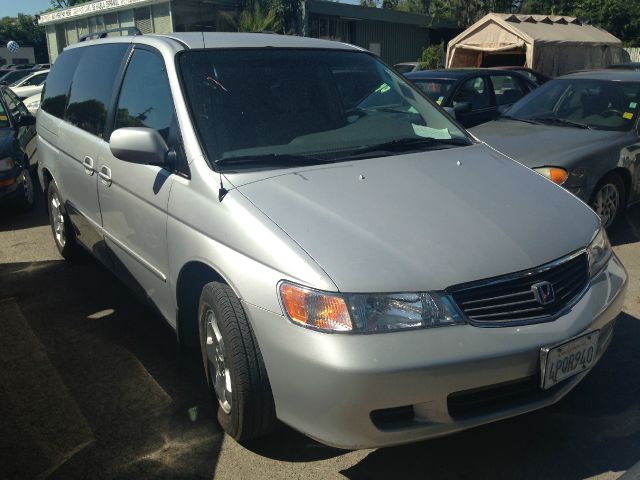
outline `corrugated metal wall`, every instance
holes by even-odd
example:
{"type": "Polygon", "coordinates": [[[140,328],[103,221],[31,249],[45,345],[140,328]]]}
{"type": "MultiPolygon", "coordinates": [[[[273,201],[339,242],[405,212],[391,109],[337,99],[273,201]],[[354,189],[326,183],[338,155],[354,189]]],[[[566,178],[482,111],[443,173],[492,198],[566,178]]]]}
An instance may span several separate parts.
{"type": "Polygon", "coordinates": [[[422,48],[429,44],[429,40],[428,29],[411,25],[376,21],[365,20],[356,22],[355,31],[355,44],[364,48],[369,49],[371,44],[380,43],[380,55],[383,60],[389,64],[398,63],[404,61],[416,61],[421,56],[422,48]]]}

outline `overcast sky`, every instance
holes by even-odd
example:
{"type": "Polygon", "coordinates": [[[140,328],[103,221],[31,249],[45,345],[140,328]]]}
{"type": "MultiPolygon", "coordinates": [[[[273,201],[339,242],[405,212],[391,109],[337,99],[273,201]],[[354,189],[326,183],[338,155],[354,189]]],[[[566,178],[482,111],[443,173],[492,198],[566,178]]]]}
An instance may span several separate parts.
{"type": "Polygon", "coordinates": [[[48,9],[51,5],[50,0],[0,0],[0,17],[10,16],[14,16],[20,13],[31,14],[31,15],[39,13],[44,10],[48,9]]]}

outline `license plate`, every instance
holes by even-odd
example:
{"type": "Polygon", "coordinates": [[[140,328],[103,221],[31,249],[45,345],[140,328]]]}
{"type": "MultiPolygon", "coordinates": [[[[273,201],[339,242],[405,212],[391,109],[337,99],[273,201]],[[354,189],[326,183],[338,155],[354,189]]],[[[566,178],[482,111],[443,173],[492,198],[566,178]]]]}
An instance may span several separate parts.
{"type": "Polygon", "coordinates": [[[594,331],[556,346],[541,348],[541,355],[542,379],[541,385],[544,390],[548,389],[560,382],[570,377],[589,369],[595,362],[599,335],[599,331],[594,331]]]}

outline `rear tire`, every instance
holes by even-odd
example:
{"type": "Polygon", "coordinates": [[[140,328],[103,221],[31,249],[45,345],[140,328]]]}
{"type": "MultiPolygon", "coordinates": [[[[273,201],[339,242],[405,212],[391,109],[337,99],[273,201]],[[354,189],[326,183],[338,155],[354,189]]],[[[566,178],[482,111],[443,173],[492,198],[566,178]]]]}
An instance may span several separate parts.
{"type": "Polygon", "coordinates": [[[624,184],[620,176],[615,173],[609,173],[599,181],[592,194],[589,204],[594,211],[599,215],[602,221],[602,225],[608,230],[612,230],[619,222],[624,215],[624,211],[626,203],[626,193],[624,184]]]}
{"type": "Polygon", "coordinates": [[[71,222],[66,211],[60,194],[54,181],[50,181],[47,190],[47,207],[49,214],[50,223],[55,244],[60,254],[67,260],[71,260],[77,256],[79,249],[71,222]]]}
{"type": "Polygon", "coordinates": [[[217,418],[223,430],[237,441],[243,441],[263,436],[271,432],[276,424],[275,410],[272,393],[267,374],[257,341],[239,300],[228,285],[218,282],[211,282],[204,286],[200,297],[198,313],[201,350],[208,384],[214,400],[218,406],[217,418]]]}

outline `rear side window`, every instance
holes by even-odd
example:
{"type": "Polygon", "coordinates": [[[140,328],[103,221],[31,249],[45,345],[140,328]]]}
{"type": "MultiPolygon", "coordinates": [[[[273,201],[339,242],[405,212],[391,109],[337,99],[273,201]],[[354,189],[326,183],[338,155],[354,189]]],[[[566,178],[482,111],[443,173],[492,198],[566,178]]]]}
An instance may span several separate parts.
{"type": "Polygon", "coordinates": [[[523,84],[520,80],[510,75],[500,75],[496,76],[492,75],[490,77],[494,90],[496,102],[498,106],[506,105],[514,103],[528,93],[528,89],[523,84]]]}
{"type": "Polygon", "coordinates": [[[83,48],[76,48],[64,51],[58,58],[53,67],[47,79],[44,90],[41,108],[48,113],[62,119],[67,102],[72,80],[82,54],[83,48]]]}
{"type": "Polygon", "coordinates": [[[108,109],[112,98],[118,73],[129,45],[117,43],[83,48],[85,51],[77,67],[73,78],[70,96],[64,118],[72,124],[90,133],[102,138],[108,109]]]}

